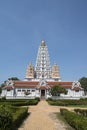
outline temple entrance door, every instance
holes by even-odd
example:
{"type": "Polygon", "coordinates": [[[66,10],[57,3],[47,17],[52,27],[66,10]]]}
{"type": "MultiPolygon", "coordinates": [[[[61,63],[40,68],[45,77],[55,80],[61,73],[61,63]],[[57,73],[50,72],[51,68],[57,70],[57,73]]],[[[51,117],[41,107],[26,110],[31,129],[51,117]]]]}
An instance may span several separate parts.
{"type": "Polygon", "coordinates": [[[41,90],[41,98],[45,98],[45,89],[43,90],[41,90]]]}

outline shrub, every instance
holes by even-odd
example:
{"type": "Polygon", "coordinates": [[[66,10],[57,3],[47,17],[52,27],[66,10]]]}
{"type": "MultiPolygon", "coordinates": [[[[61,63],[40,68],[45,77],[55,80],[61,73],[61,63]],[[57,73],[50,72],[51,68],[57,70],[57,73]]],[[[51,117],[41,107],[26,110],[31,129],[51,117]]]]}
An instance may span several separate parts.
{"type": "Polygon", "coordinates": [[[69,110],[64,109],[60,109],[61,114],[71,126],[77,130],[87,130],[87,119],[86,119],[81,116],[76,114],[76,113],[68,111],[69,110]]]}
{"type": "Polygon", "coordinates": [[[8,105],[1,105],[0,108],[0,130],[13,130],[11,129],[15,130],[22,122],[27,116],[28,114],[28,108],[23,108],[15,107],[8,105]]]}
{"type": "Polygon", "coordinates": [[[46,101],[52,101],[54,99],[51,98],[47,98],[46,101]]]}
{"type": "Polygon", "coordinates": [[[18,127],[23,121],[27,116],[28,114],[28,108],[20,108],[22,109],[19,108],[13,115],[13,120],[14,128],[18,127]]]}
{"type": "Polygon", "coordinates": [[[40,101],[40,99],[41,98],[37,97],[34,99],[40,101]]]}
{"type": "Polygon", "coordinates": [[[38,104],[38,100],[32,99],[28,99],[30,100],[26,100],[22,102],[12,102],[11,105],[16,106],[22,106],[33,105],[37,105],[38,104]]]}
{"type": "Polygon", "coordinates": [[[6,100],[6,96],[4,96],[0,99],[3,101],[6,100]]]}
{"type": "Polygon", "coordinates": [[[39,101],[38,102],[39,98],[35,98],[37,99],[13,99],[1,100],[1,102],[0,100],[1,104],[8,104],[14,106],[22,106],[33,105],[37,105],[39,101]]]}
{"type": "Polygon", "coordinates": [[[8,111],[4,105],[2,105],[0,109],[0,130],[12,130],[12,125],[13,121],[12,114],[8,111]]]}
{"type": "Polygon", "coordinates": [[[86,110],[84,109],[74,109],[74,111],[78,114],[82,116],[87,117],[87,108],[86,110]]]}
{"type": "Polygon", "coordinates": [[[47,99],[47,100],[50,105],[63,106],[76,105],[87,105],[87,99],[74,100],[72,99],[73,100],[69,99],[59,99],[55,100],[51,99],[47,99]]]}

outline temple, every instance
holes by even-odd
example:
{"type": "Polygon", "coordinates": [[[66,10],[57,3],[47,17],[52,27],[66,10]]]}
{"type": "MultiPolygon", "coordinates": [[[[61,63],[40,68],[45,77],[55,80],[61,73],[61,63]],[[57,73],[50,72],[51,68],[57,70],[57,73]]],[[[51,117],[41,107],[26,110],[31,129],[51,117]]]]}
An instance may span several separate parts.
{"type": "Polygon", "coordinates": [[[50,89],[55,85],[59,85],[59,84],[66,89],[67,89],[68,92],[67,95],[61,94],[61,97],[66,98],[77,97],[81,98],[80,97],[84,96],[84,91],[81,87],[80,83],[78,81],[70,82],[66,81],[68,82],[61,81],[60,72],[59,66],[55,63],[54,63],[52,67],[50,64],[50,58],[48,50],[48,48],[45,41],[43,40],[42,40],[38,50],[36,61],[36,64],[34,68],[34,66],[31,61],[28,66],[27,66],[25,79],[21,81],[7,81],[7,83],[2,92],[2,96],[6,96],[8,98],[13,98],[11,97],[20,98],[33,98],[38,97],[43,98],[41,97],[48,98],[53,96],[50,93],[50,89]]]}
{"type": "Polygon", "coordinates": [[[29,80],[33,81],[35,79],[36,81],[40,81],[40,79],[43,79],[47,81],[51,80],[54,81],[60,81],[61,78],[60,77],[59,68],[57,64],[55,64],[52,66],[52,70],[50,64],[50,59],[48,51],[48,48],[44,40],[42,40],[40,45],[38,51],[36,62],[35,69],[31,62],[30,64],[29,64],[27,68],[26,74],[26,78],[27,82],[29,80]]]}

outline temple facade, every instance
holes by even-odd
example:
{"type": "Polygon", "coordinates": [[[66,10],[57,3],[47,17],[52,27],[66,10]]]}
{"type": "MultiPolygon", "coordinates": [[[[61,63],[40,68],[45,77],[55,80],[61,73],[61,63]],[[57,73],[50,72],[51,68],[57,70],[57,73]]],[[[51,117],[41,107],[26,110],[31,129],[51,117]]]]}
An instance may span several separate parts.
{"type": "Polygon", "coordinates": [[[50,93],[50,89],[55,85],[60,85],[65,88],[68,92],[67,95],[61,94],[61,97],[64,98],[74,98],[78,97],[79,98],[84,96],[84,91],[81,87],[80,83],[77,81],[71,82],[67,82],[61,81],[59,66],[58,66],[55,62],[53,66],[50,65],[50,59],[48,51],[48,48],[44,40],[42,40],[38,50],[36,61],[36,64],[34,68],[34,65],[31,63],[29,63],[29,65],[27,67],[25,79],[21,81],[8,81],[7,80],[6,85],[3,90],[1,96],[6,96],[8,98],[33,98],[38,97],[43,98],[41,97],[48,98],[53,96],[50,93]]]}

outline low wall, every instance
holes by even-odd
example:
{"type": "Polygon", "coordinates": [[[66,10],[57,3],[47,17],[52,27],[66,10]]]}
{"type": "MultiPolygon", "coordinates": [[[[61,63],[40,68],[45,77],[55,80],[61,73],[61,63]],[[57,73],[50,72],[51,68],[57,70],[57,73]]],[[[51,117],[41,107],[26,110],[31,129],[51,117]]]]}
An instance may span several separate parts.
{"type": "Polygon", "coordinates": [[[73,99],[77,100],[75,99],[79,100],[81,98],[87,98],[87,96],[81,97],[64,97],[52,96],[51,98],[55,100],[60,99],[72,99],[75,100],[73,99]]]}
{"type": "Polygon", "coordinates": [[[22,96],[18,96],[16,97],[10,96],[6,96],[6,99],[35,99],[36,97],[35,96],[31,97],[25,96],[26,97],[22,96]]]}

